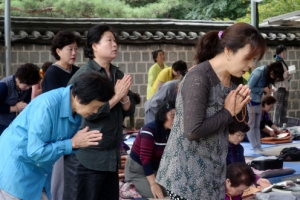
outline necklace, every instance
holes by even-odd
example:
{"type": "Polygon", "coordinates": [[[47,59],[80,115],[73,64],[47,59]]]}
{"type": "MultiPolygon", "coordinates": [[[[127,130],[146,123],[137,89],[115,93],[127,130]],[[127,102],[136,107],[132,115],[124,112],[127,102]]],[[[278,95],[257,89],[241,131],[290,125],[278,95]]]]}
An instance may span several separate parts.
{"type": "Polygon", "coordinates": [[[235,117],[238,122],[243,122],[248,125],[250,125],[253,121],[254,117],[253,110],[251,102],[249,102],[250,109],[251,119],[251,120],[249,119],[248,123],[246,120],[247,113],[247,109],[246,105],[244,105],[241,111],[242,111],[242,119],[240,119],[238,118],[236,112],[235,114],[236,103],[237,95],[239,94],[237,91],[236,95],[234,109],[234,113],[235,117]]]}

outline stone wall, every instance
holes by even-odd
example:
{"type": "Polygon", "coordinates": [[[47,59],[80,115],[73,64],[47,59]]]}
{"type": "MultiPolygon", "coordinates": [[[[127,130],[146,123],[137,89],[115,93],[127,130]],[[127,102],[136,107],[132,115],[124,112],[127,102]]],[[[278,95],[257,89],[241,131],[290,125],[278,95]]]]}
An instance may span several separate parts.
{"type": "MultiPolygon", "coordinates": [[[[135,115],[136,123],[136,127],[139,128],[144,124],[144,108],[143,108],[146,97],[147,72],[154,63],[151,52],[157,49],[164,49],[166,59],[165,63],[169,65],[178,60],[186,61],[189,67],[193,65],[194,46],[188,45],[176,45],[166,44],[148,45],[137,44],[135,45],[131,44],[129,45],[123,44],[119,46],[119,52],[117,58],[112,62],[117,66],[125,73],[132,76],[133,83],[131,89],[132,91],[140,93],[143,102],[137,106],[135,115]]],[[[53,57],[50,53],[50,46],[43,45],[16,44],[12,46],[11,61],[12,73],[15,73],[17,67],[26,62],[31,62],[41,66],[43,62],[50,61],[55,61],[53,57]]],[[[289,101],[288,114],[290,116],[300,118],[300,110],[299,106],[300,92],[299,90],[300,86],[299,76],[300,78],[300,70],[297,69],[297,73],[293,75],[290,82],[291,88],[289,101]]],[[[300,56],[300,47],[288,47],[287,57],[286,61],[289,66],[293,64],[299,69],[300,65],[298,59],[300,56]]],[[[268,64],[273,61],[273,56],[275,52],[275,47],[269,47],[267,52],[261,61],[257,63],[257,67],[263,64],[268,64]]],[[[0,77],[4,77],[5,73],[4,63],[5,53],[3,46],[0,46],[0,77]]],[[[87,61],[83,56],[82,47],[81,47],[78,52],[76,64],[80,66],[87,61]]],[[[128,120],[126,120],[126,125],[128,125],[128,120]]]]}

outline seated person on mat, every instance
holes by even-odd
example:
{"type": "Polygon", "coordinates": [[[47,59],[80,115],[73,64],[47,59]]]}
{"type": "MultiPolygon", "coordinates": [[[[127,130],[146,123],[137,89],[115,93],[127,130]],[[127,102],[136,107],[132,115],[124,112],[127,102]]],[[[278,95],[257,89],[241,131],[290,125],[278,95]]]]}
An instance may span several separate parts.
{"type": "MultiPolygon", "coordinates": [[[[227,160],[227,166],[233,163],[239,162],[244,163],[246,163],[244,155],[244,149],[242,145],[240,143],[243,139],[245,135],[245,134],[249,129],[249,128],[245,123],[243,127],[241,125],[237,127],[230,124],[228,127],[229,132],[228,139],[228,152],[226,160],[227,160]]],[[[256,176],[256,180],[254,183],[261,186],[263,188],[270,186],[270,182],[267,179],[261,178],[258,176],[256,176]]]]}
{"type": "Polygon", "coordinates": [[[264,97],[263,101],[262,102],[262,113],[260,125],[261,134],[261,138],[268,137],[276,137],[278,133],[279,134],[283,132],[283,130],[280,130],[271,120],[268,112],[272,110],[276,101],[276,99],[272,96],[269,95],[269,96],[264,97]],[[269,128],[265,127],[268,126],[269,128]]]}
{"type": "Polygon", "coordinates": [[[147,198],[162,198],[167,195],[167,194],[164,188],[155,182],[155,178],[165,146],[166,146],[169,135],[173,124],[175,113],[175,102],[169,101],[162,104],[155,116],[155,120],[147,124],[141,129],[134,142],[132,147],[131,152],[127,159],[125,166],[125,181],[132,182],[135,186],[137,191],[142,197],[147,198]]]}
{"type": "Polygon", "coordinates": [[[226,184],[226,193],[225,200],[241,200],[242,195],[244,191],[250,187],[255,181],[256,180],[255,175],[251,168],[251,167],[244,163],[236,162],[238,163],[233,163],[227,166],[226,175],[225,186],[226,184]]]}

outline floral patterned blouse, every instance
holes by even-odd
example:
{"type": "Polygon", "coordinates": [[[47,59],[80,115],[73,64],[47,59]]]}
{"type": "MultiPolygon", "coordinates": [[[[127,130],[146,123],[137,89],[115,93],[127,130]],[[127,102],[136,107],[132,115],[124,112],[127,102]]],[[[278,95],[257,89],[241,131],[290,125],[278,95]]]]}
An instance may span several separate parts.
{"type": "Polygon", "coordinates": [[[237,87],[239,83],[242,83],[242,78],[231,77],[231,84],[230,88],[224,87],[213,70],[209,62],[207,61],[198,65],[188,72],[181,84],[179,90],[176,103],[176,114],[172,130],[160,164],[156,179],[157,182],[177,195],[190,200],[209,199],[220,200],[225,198],[226,159],[228,148],[228,133],[227,126],[234,121],[229,111],[224,108],[224,101],[229,92],[237,87]]]}

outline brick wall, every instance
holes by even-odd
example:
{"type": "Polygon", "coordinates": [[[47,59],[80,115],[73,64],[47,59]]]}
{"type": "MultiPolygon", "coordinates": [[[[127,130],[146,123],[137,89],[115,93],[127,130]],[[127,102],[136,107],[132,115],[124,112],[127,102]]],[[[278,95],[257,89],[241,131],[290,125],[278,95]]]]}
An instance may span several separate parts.
{"type": "MultiPolygon", "coordinates": [[[[119,46],[119,52],[117,58],[112,62],[117,66],[125,73],[132,76],[133,83],[131,89],[132,91],[140,93],[143,102],[137,106],[135,115],[136,123],[136,127],[139,128],[144,125],[144,104],[146,97],[147,72],[154,63],[151,53],[153,50],[160,49],[164,49],[166,59],[165,63],[170,66],[174,62],[178,60],[186,61],[189,67],[193,65],[194,47],[189,45],[171,45],[167,44],[153,45],[144,45],[140,44],[134,45],[127,45],[123,44],[119,46]]],[[[53,57],[50,53],[50,46],[41,45],[16,44],[12,46],[11,61],[12,73],[15,73],[17,67],[26,62],[31,62],[41,66],[43,62],[50,61],[55,61],[53,57]]],[[[297,70],[297,73],[293,75],[290,84],[291,88],[290,93],[288,112],[289,116],[300,118],[300,107],[299,103],[300,95],[300,83],[299,79],[300,75],[300,70],[297,70]]],[[[286,63],[290,65],[294,64],[298,69],[300,66],[300,62],[296,59],[300,57],[300,47],[288,47],[286,63]]],[[[275,47],[269,47],[267,52],[261,61],[257,63],[257,66],[268,64],[273,61],[273,56],[275,52],[275,47]]],[[[4,63],[5,53],[3,46],[0,49],[0,79],[5,75],[4,63]]],[[[82,47],[78,52],[76,64],[80,66],[88,60],[83,57],[82,47]]],[[[125,125],[128,125],[128,120],[126,119],[125,125]]]]}

